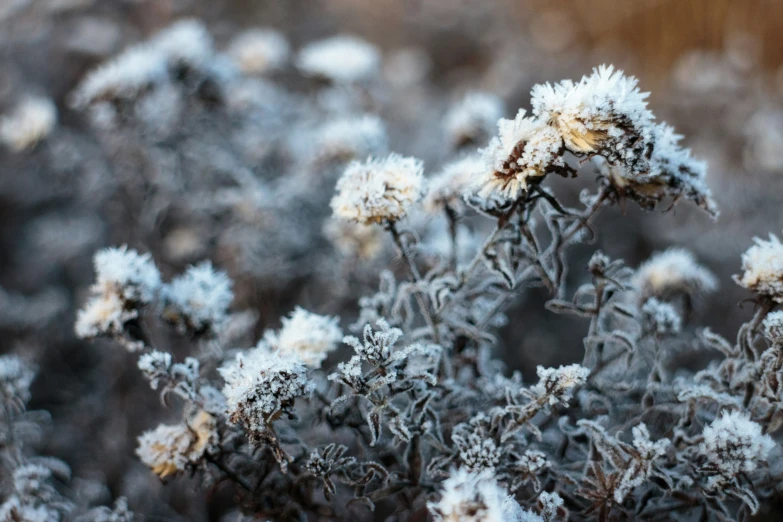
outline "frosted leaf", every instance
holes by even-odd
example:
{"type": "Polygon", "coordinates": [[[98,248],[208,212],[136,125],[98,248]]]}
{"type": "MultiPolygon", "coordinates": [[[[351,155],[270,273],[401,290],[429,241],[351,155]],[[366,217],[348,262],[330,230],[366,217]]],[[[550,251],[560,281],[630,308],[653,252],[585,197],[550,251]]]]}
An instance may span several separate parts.
{"type": "Polygon", "coordinates": [[[57,119],[57,110],[55,105],[50,99],[41,97],[26,97],[10,113],[0,118],[0,141],[12,151],[19,152],[29,149],[48,136],[54,129],[57,119]]]}
{"type": "Polygon", "coordinates": [[[766,460],[768,453],[774,448],[775,444],[771,437],[762,433],[762,429],[760,425],[750,419],[747,414],[739,411],[724,412],[720,417],[715,419],[710,425],[705,427],[703,433],[703,440],[698,449],[706,460],[705,470],[710,476],[707,483],[709,489],[721,489],[730,483],[734,477],[741,473],[747,474],[755,470],[760,462],[766,460]]]}
{"type": "Polygon", "coordinates": [[[397,221],[405,217],[412,205],[422,197],[423,165],[419,159],[392,154],[384,159],[370,159],[364,162],[353,161],[346,169],[336,186],[337,193],[331,201],[331,207],[336,217],[368,224],[389,221],[397,221]]]}
{"type": "Polygon", "coordinates": [[[335,317],[324,316],[312,313],[300,307],[296,307],[290,316],[282,319],[282,327],[277,332],[269,331],[265,333],[264,340],[267,346],[284,354],[293,353],[297,355],[304,364],[312,368],[319,368],[330,352],[334,351],[343,336],[342,332],[338,325],[339,319],[335,317]]]}
{"type": "Polygon", "coordinates": [[[424,206],[429,212],[441,211],[447,207],[453,211],[462,213],[467,209],[463,199],[474,192],[475,178],[484,173],[486,164],[484,158],[477,154],[472,154],[445,165],[439,173],[429,180],[424,206]]]}
{"type": "Polygon", "coordinates": [[[346,117],[330,120],[318,129],[315,144],[318,157],[341,161],[348,161],[386,153],[388,149],[388,137],[383,120],[374,115],[356,116],[346,117]]]}
{"type": "Polygon", "coordinates": [[[139,444],[136,453],[140,460],[162,479],[195,465],[207,454],[213,453],[217,450],[218,438],[215,418],[205,412],[201,411],[188,424],[162,425],[141,435],[138,440],[139,444]]]}
{"type": "Polygon", "coordinates": [[[324,234],[334,245],[341,254],[351,257],[357,257],[364,260],[370,260],[377,256],[383,247],[384,234],[382,229],[369,225],[335,218],[331,218],[324,224],[324,234]]]}
{"type": "Polygon", "coordinates": [[[20,402],[23,404],[30,400],[30,386],[35,376],[35,372],[33,368],[19,357],[15,355],[10,354],[0,356],[0,391],[4,403],[13,405],[20,402]]]}
{"type": "Polygon", "coordinates": [[[235,359],[224,364],[219,370],[225,382],[223,389],[231,421],[235,423],[240,423],[250,430],[256,432],[264,431],[267,424],[274,420],[278,414],[290,411],[297,398],[309,396],[314,386],[307,378],[307,371],[299,356],[292,352],[274,352],[263,346],[237,354],[235,359]]]}
{"type": "Polygon", "coordinates": [[[191,331],[198,332],[209,330],[219,332],[227,320],[229,307],[233,301],[232,282],[225,272],[215,270],[208,260],[197,265],[188,267],[184,274],[173,279],[166,288],[165,295],[170,307],[163,315],[175,322],[183,322],[191,331]]]}
{"type": "Polygon", "coordinates": [[[498,120],[502,117],[504,110],[503,101],[496,95],[484,92],[470,92],[447,112],[444,118],[444,129],[449,140],[454,146],[459,147],[466,145],[482,144],[491,136],[498,120]]]}
{"type": "Polygon", "coordinates": [[[645,302],[641,309],[641,320],[644,331],[652,333],[662,336],[669,335],[674,335],[680,332],[682,328],[682,318],[675,308],[671,304],[652,297],[645,302]]]}
{"type": "Polygon", "coordinates": [[[768,297],[778,303],[783,303],[783,245],[775,235],[770,234],[769,240],[754,238],[754,245],[747,250],[742,256],[742,274],[733,277],[740,286],[751,290],[760,295],[768,297]]]}
{"type": "Polygon", "coordinates": [[[590,370],[577,364],[554,368],[546,368],[542,366],[537,366],[537,374],[539,378],[539,383],[534,386],[531,391],[541,398],[546,397],[547,402],[550,406],[560,403],[566,404],[570,399],[574,387],[581,386],[586,381],[587,377],[590,373],[590,370]]]}
{"type": "Polygon", "coordinates": [[[300,71],[309,76],[321,77],[339,83],[351,83],[366,80],[375,75],[380,68],[381,56],[378,50],[372,45],[365,41],[355,37],[346,35],[340,35],[311,43],[304,47],[297,56],[296,64],[300,71]]]}
{"type": "Polygon", "coordinates": [[[740,406],[741,402],[738,398],[723,392],[718,392],[706,385],[693,385],[689,383],[688,387],[679,392],[677,397],[678,401],[683,402],[698,400],[703,399],[707,399],[715,402],[722,406],[740,406]]]}
{"type": "Polygon", "coordinates": [[[633,279],[633,284],[640,291],[643,300],[652,297],[661,297],[665,298],[673,294],[682,293],[693,296],[714,291],[718,285],[717,279],[708,269],[698,263],[692,253],[684,249],[678,248],[672,248],[656,254],[638,267],[633,279]]]}
{"type": "Polygon", "coordinates": [[[520,110],[514,120],[501,119],[498,123],[498,137],[492,139],[487,147],[480,151],[485,161],[485,166],[475,182],[481,197],[499,196],[509,199],[516,199],[522,192],[527,190],[530,183],[538,182],[548,173],[565,165],[563,158],[559,152],[562,145],[562,138],[559,132],[542,121],[527,117],[525,110],[520,110]]]}
{"type": "Polygon", "coordinates": [[[246,74],[263,74],[284,67],[288,60],[291,52],[288,42],[282,34],[272,29],[264,28],[258,28],[241,32],[230,44],[227,53],[237,64],[240,70],[246,74]]]}

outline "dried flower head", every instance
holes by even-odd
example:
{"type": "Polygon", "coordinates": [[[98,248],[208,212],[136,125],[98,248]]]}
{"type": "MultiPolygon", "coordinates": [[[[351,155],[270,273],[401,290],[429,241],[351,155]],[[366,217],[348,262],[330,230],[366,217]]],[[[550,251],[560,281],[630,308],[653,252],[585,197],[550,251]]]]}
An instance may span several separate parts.
{"type": "Polygon", "coordinates": [[[267,425],[283,413],[290,413],[297,398],[309,396],[313,388],[313,383],[308,380],[306,368],[296,353],[271,351],[265,346],[258,347],[238,354],[235,359],[224,364],[219,371],[225,381],[223,392],[225,396],[231,421],[243,425],[253,433],[265,431],[267,425]]]}
{"type": "Polygon", "coordinates": [[[324,316],[312,313],[300,307],[296,307],[290,316],[282,319],[282,328],[276,332],[270,331],[266,332],[263,342],[270,348],[285,353],[295,353],[305,365],[314,368],[319,368],[329,353],[335,350],[343,336],[338,324],[339,318],[324,316]]]}
{"type": "Polygon", "coordinates": [[[475,178],[484,173],[486,165],[484,158],[478,154],[471,154],[444,166],[440,172],[429,181],[427,192],[424,202],[424,206],[429,212],[441,211],[447,208],[458,213],[463,213],[466,209],[463,197],[474,193],[475,178]]]}
{"type": "Polygon", "coordinates": [[[546,368],[542,366],[537,366],[537,374],[539,378],[539,382],[531,389],[541,399],[546,398],[547,403],[551,405],[567,403],[570,399],[574,387],[581,386],[586,381],[587,377],[590,373],[589,369],[577,364],[567,365],[556,368],[546,368]]]}
{"type": "Polygon", "coordinates": [[[370,159],[364,162],[353,161],[346,169],[336,186],[337,193],[331,201],[331,207],[337,217],[366,224],[398,221],[405,217],[412,205],[422,197],[423,165],[419,159],[392,154],[384,159],[370,159]]]}
{"type": "Polygon", "coordinates": [[[319,158],[337,161],[348,161],[386,153],[388,149],[388,138],[383,120],[374,115],[367,114],[360,116],[354,116],[335,119],[324,124],[318,131],[316,141],[317,154],[319,158]]]}
{"type": "Polygon", "coordinates": [[[642,326],[645,332],[655,334],[661,336],[678,334],[682,329],[682,318],[674,306],[667,302],[661,301],[654,297],[652,297],[645,302],[641,308],[641,318],[642,326]]]}
{"type": "Polygon", "coordinates": [[[783,245],[777,237],[771,234],[768,241],[757,238],[754,239],[755,244],[742,254],[742,267],[743,273],[734,277],[735,281],[743,287],[749,289],[762,296],[767,297],[778,303],[783,303],[783,245]]]}
{"type": "Polygon", "coordinates": [[[276,30],[256,28],[242,32],[232,40],[227,51],[229,55],[237,64],[240,70],[246,74],[263,74],[273,70],[279,69],[285,66],[290,56],[290,46],[284,36],[276,30]]]}
{"type": "Polygon", "coordinates": [[[197,265],[188,267],[185,273],[173,279],[165,290],[165,299],[168,305],[164,312],[164,316],[175,323],[183,325],[190,331],[197,333],[207,331],[218,332],[225,323],[228,315],[228,309],[233,299],[232,282],[225,272],[215,270],[208,260],[197,265]]]}
{"type": "Polygon", "coordinates": [[[381,60],[381,55],[375,47],[362,39],[346,35],[338,35],[321,41],[310,43],[299,52],[296,62],[297,67],[305,74],[330,80],[337,83],[348,83],[359,82],[369,79],[377,73],[381,60]]]}
{"type": "Polygon", "coordinates": [[[201,410],[189,423],[183,423],[175,425],[160,425],[156,429],[143,433],[138,440],[139,444],[136,453],[143,463],[150,467],[154,473],[163,479],[197,465],[205,455],[212,453],[216,450],[219,438],[214,417],[201,410]]]}
{"type": "Polygon", "coordinates": [[[749,473],[755,470],[760,462],[765,460],[775,444],[771,437],[762,433],[761,426],[749,418],[748,414],[739,411],[725,412],[708,426],[703,429],[703,441],[699,446],[699,451],[706,460],[704,470],[709,476],[707,487],[711,489],[720,489],[731,483],[736,476],[741,473],[749,473]]]}
{"type": "Polygon", "coordinates": [[[380,228],[342,219],[329,218],[324,225],[324,234],[334,245],[341,254],[351,257],[356,257],[362,260],[374,259],[383,247],[384,234],[380,228]]]}
{"type": "Polygon", "coordinates": [[[698,263],[692,253],[682,248],[671,248],[653,256],[639,267],[633,279],[634,286],[640,291],[642,301],[646,301],[649,297],[669,298],[677,294],[684,294],[692,298],[702,294],[714,291],[718,287],[717,279],[708,269],[698,263]]]}
{"type": "Polygon", "coordinates": [[[520,110],[514,120],[502,119],[498,121],[498,137],[493,138],[487,147],[480,151],[485,161],[485,166],[480,176],[475,179],[481,197],[499,196],[509,199],[516,199],[522,192],[527,190],[530,183],[537,182],[550,172],[565,165],[560,149],[563,143],[560,132],[540,120],[527,117],[524,110],[520,110]]]}
{"type": "Polygon", "coordinates": [[[20,152],[31,148],[50,134],[56,125],[57,117],[57,108],[50,99],[41,97],[29,97],[22,100],[13,110],[10,114],[0,118],[0,141],[13,151],[20,152]]]}
{"type": "Polygon", "coordinates": [[[482,92],[468,92],[460,102],[453,106],[444,117],[444,128],[449,141],[457,148],[469,145],[477,145],[485,143],[493,133],[497,121],[502,117],[504,110],[504,105],[502,100],[494,94],[482,92]]]}

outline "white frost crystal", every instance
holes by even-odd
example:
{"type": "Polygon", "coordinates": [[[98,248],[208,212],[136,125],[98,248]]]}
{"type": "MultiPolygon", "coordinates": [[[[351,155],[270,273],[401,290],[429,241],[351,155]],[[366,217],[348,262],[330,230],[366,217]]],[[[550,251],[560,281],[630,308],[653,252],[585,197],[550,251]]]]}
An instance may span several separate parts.
{"type": "Polygon", "coordinates": [[[20,152],[31,148],[50,134],[54,128],[57,120],[57,110],[55,105],[50,99],[41,97],[29,97],[24,99],[15,107],[11,113],[0,118],[0,140],[10,149],[16,152],[20,152]]]}
{"type": "Polygon", "coordinates": [[[231,421],[242,424],[251,431],[261,431],[281,413],[289,411],[293,405],[296,398],[309,396],[313,388],[313,383],[308,380],[306,368],[296,353],[291,352],[285,353],[272,351],[263,346],[237,354],[235,359],[223,365],[219,371],[225,381],[223,392],[225,396],[231,421]]]}
{"type": "Polygon", "coordinates": [[[735,277],[735,281],[740,285],[755,292],[760,295],[768,297],[778,303],[783,303],[783,245],[777,237],[771,234],[768,241],[757,238],[754,239],[755,244],[742,255],[742,274],[735,277]]]}
{"type": "Polygon", "coordinates": [[[178,318],[182,319],[192,330],[199,331],[210,328],[214,331],[219,331],[227,319],[228,309],[233,299],[232,282],[225,272],[215,270],[210,262],[206,261],[197,265],[191,266],[181,275],[173,279],[166,289],[166,298],[175,312],[178,318]]]}
{"type": "Polygon", "coordinates": [[[218,437],[215,418],[202,410],[188,424],[184,423],[173,425],[160,425],[155,429],[144,433],[138,438],[139,445],[136,452],[141,461],[148,466],[161,478],[165,478],[196,464],[207,454],[212,453],[217,449],[218,437]]]}
{"type": "Polygon", "coordinates": [[[699,446],[699,451],[706,459],[709,470],[716,473],[708,479],[708,487],[712,489],[719,489],[725,486],[740,473],[749,473],[755,470],[760,462],[765,460],[775,444],[771,437],[762,433],[761,426],[750,419],[747,414],[737,411],[725,412],[708,426],[704,428],[703,435],[704,440],[699,446]]]}
{"type": "Polygon", "coordinates": [[[380,67],[381,57],[379,52],[373,45],[356,37],[345,35],[339,35],[330,38],[309,44],[300,51],[296,63],[298,68],[307,75],[325,78],[338,83],[350,83],[363,81],[375,75],[380,67]]]}
{"type": "Polygon", "coordinates": [[[297,355],[305,365],[314,368],[320,367],[327,355],[335,349],[343,336],[338,324],[338,318],[319,315],[298,307],[287,317],[282,319],[282,328],[276,332],[267,332],[264,337],[264,341],[269,348],[279,351],[284,354],[292,353],[297,355]]]}
{"type": "Polygon", "coordinates": [[[284,36],[277,31],[265,28],[256,28],[241,33],[232,41],[228,49],[228,54],[237,64],[240,70],[246,74],[262,74],[269,71],[282,68],[288,61],[290,54],[290,46],[284,36]]]}
{"type": "Polygon", "coordinates": [[[370,159],[364,162],[353,161],[346,169],[336,186],[337,193],[331,201],[331,206],[336,217],[347,219],[367,224],[389,221],[397,221],[405,217],[412,205],[422,197],[423,171],[423,163],[415,158],[392,154],[384,159],[370,159]]]}

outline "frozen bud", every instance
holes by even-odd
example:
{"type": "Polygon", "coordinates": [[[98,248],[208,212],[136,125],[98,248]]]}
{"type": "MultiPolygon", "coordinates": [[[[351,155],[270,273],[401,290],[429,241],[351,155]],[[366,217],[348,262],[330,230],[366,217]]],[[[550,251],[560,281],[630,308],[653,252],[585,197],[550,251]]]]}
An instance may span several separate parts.
{"type": "Polygon", "coordinates": [[[500,119],[498,123],[498,136],[492,139],[486,148],[480,151],[484,159],[485,165],[480,175],[476,177],[476,185],[479,190],[479,196],[486,197],[496,196],[514,200],[529,188],[529,184],[540,182],[547,173],[564,168],[565,164],[561,153],[562,139],[559,132],[542,121],[527,117],[524,110],[520,110],[514,120],[500,119]]]}
{"type": "Polygon", "coordinates": [[[493,133],[496,123],[503,116],[504,108],[502,100],[494,94],[482,92],[470,92],[445,115],[444,122],[445,131],[450,142],[457,148],[470,145],[479,145],[485,143],[493,133]]]}
{"type": "Polygon", "coordinates": [[[374,258],[383,249],[383,232],[380,228],[346,220],[331,218],[324,224],[324,234],[334,245],[340,253],[346,256],[367,260],[374,258]]]}
{"type": "Polygon", "coordinates": [[[564,500],[555,492],[550,493],[543,491],[538,498],[538,503],[541,509],[541,516],[544,522],[553,522],[557,516],[558,510],[562,508],[564,504],[564,500]]]}
{"type": "Polygon", "coordinates": [[[189,331],[196,333],[202,333],[206,331],[219,332],[227,319],[229,307],[233,299],[232,282],[225,272],[216,270],[212,266],[210,262],[206,261],[197,265],[188,267],[184,274],[174,278],[165,290],[165,299],[168,305],[164,312],[164,317],[168,320],[183,326],[189,331]]]}
{"type": "Polygon", "coordinates": [[[680,332],[682,328],[682,318],[676,309],[669,303],[657,299],[654,297],[647,300],[641,308],[641,317],[642,327],[645,332],[661,336],[674,335],[680,332]]]}
{"type": "Polygon", "coordinates": [[[564,404],[570,400],[573,389],[584,384],[591,370],[577,364],[554,368],[545,368],[542,366],[537,366],[537,374],[540,382],[531,389],[538,397],[547,399],[547,404],[554,405],[559,403],[564,404]]]}
{"type": "Polygon", "coordinates": [[[198,465],[203,457],[216,451],[219,437],[214,417],[205,412],[201,411],[188,423],[173,425],[160,425],[156,429],[143,433],[138,440],[139,444],[136,453],[140,460],[162,479],[198,465]]]}
{"type": "Polygon", "coordinates": [[[591,257],[588,263],[588,269],[593,275],[598,276],[603,276],[607,269],[611,263],[610,259],[607,255],[600,251],[596,251],[591,257]]]}
{"type": "Polygon", "coordinates": [[[340,118],[325,123],[317,132],[315,147],[319,158],[337,161],[348,161],[386,153],[388,149],[388,138],[383,120],[373,115],[365,115],[340,118]]]}
{"type": "Polygon", "coordinates": [[[264,337],[264,341],[269,347],[279,351],[284,354],[292,353],[297,355],[305,365],[314,368],[319,368],[329,353],[335,350],[343,336],[338,324],[339,319],[335,317],[324,316],[312,313],[298,306],[288,317],[282,319],[282,328],[276,332],[268,331],[264,337]]]}
{"type": "Polygon", "coordinates": [[[35,375],[34,369],[17,356],[9,354],[0,356],[0,393],[2,393],[2,401],[8,405],[18,406],[26,403],[30,398],[30,387],[35,375]]]}
{"type": "Polygon", "coordinates": [[[372,45],[365,41],[355,37],[346,35],[340,35],[309,44],[299,52],[296,62],[297,67],[306,75],[323,78],[338,83],[351,83],[364,81],[376,75],[380,66],[381,56],[378,50],[372,45]]]}
{"type": "Polygon", "coordinates": [[[467,209],[464,200],[464,196],[472,194],[475,182],[475,176],[482,174],[485,170],[485,162],[481,155],[473,154],[445,165],[441,171],[429,181],[427,195],[424,201],[425,208],[431,212],[441,211],[447,209],[461,214],[467,209]]]}
{"type": "Polygon", "coordinates": [[[734,277],[735,281],[740,285],[755,292],[761,296],[767,297],[778,303],[783,303],[783,245],[777,237],[771,234],[769,240],[754,239],[755,244],[742,254],[742,274],[734,277]]]}
{"type": "Polygon", "coordinates": [[[428,507],[435,520],[441,522],[533,522],[542,521],[539,516],[522,509],[503,487],[498,484],[491,471],[487,470],[479,473],[460,468],[452,471],[451,476],[443,482],[441,489],[441,496],[439,502],[429,502],[428,507]]]}
{"type": "Polygon", "coordinates": [[[284,67],[290,57],[290,47],[288,42],[282,34],[272,29],[251,29],[240,34],[229,44],[228,54],[237,64],[240,70],[246,74],[263,74],[284,67]]]}
{"type": "Polygon", "coordinates": [[[398,221],[406,216],[410,209],[422,196],[423,172],[423,163],[418,159],[392,154],[384,159],[370,159],[364,162],[353,161],[346,169],[336,186],[337,193],[331,201],[331,207],[336,217],[366,224],[398,221]]]}
{"type": "Polygon", "coordinates": [[[707,483],[709,489],[720,489],[731,483],[734,478],[741,473],[746,474],[755,470],[760,462],[765,460],[769,452],[774,448],[775,444],[771,437],[762,433],[762,429],[760,425],[750,419],[746,413],[737,411],[725,412],[708,426],[703,429],[703,441],[699,446],[699,451],[706,460],[704,471],[710,476],[707,483]]]}
{"type": "Polygon", "coordinates": [[[783,346],[783,311],[777,311],[767,315],[763,323],[764,335],[771,344],[778,346],[783,346]]]}
{"type": "Polygon", "coordinates": [[[0,141],[13,151],[20,152],[31,148],[50,134],[55,126],[57,118],[57,110],[53,102],[47,98],[37,97],[28,97],[19,103],[10,114],[0,118],[0,141]]]}
{"type": "Polygon", "coordinates": [[[639,290],[643,301],[651,297],[668,298],[678,294],[683,294],[691,298],[716,290],[718,285],[716,278],[708,269],[698,263],[694,257],[689,251],[679,248],[671,248],[663,252],[657,253],[638,268],[633,279],[634,286],[639,290]]]}
{"type": "Polygon", "coordinates": [[[223,365],[219,370],[225,382],[223,389],[231,421],[245,426],[251,433],[264,432],[268,424],[284,413],[291,412],[296,398],[309,396],[313,388],[313,383],[308,380],[306,368],[296,353],[292,352],[283,353],[271,351],[264,347],[258,347],[243,353],[239,353],[234,360],[223,365]]]}

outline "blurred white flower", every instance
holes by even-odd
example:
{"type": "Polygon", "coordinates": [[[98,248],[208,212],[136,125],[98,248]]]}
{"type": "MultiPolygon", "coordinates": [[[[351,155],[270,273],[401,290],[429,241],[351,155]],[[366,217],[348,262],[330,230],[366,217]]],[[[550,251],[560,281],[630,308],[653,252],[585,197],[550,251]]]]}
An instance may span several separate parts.
{"type": "Polygon", "coordinates": [[[231,41],[227,51],[230,57],[235,61],[242,72],[249,75],[262,74],[284,67],[288,60],[291,52],[288,42],[281,33],[272,29],[263,28],[257,28],[244,31],[231,41]]]}
{"type": "Polygon", "coordinates": [[[11,113],[0,118],[0,141],[13,151],[20,152],[31,148],[50,134],[53,130],[57,121],[57,108],[50,99],[41,97],[27,97],[16,106],[11,113]]]}
{"type": "Polygon", "coordinates": [[[502,99],[492,93],[480,92],[470,92],[448,111],[444,118],[444,129],[449,140],[454,146],[459,147],[466,145],[479,145],[484,143],[492,134],[498,120],[503,116],[504,106],[502,99]]]}
{"type": "Polygon", "coordinates": [[[338,325],[339,318],[317,315],[297,306],[290,316],[282,319],[282,327],[277,331],[267,331],[264,337],[264,341],[269,348],[279,351],[284,354],[291,353],[297,354],[304,364],[312,368],[319,368],[330,352],[334,351],[344,335],[338,325]]]}
{"type": "Polygon", "coordinates": [[[380,66],[381,56],[376,47],[361,39],[347,35],[340,35],[311,43],[300,50],[296,62],[297,67],[306,75],[325,78],[337,83],[351,83],[365,81],[377,74],[380,66]]]}
{"type": "Polygon", "coordinates": [[[219,437],[216,428],[216,419],[204,411],[200,411],[189,423],[183,423],[175,425],[159,425],[156,429],[143,433],[138,439],[139,444],[136,453],[142,462],[148,466],[162,479],[177,473],[197,464],[206,455],[216,451],[219,437]]]}
{"type": "Polygon", "coordinates": [[[200,332],[208,329],[218,333],[226,321],[228,314],[228,309],[233,299],[232,282],[225,272],[215,270],[208,260],[197,265],[191,266],[181,275],[173,279],[165,290],[165,296],[170,308],[163,314],[175,322],[183,322],[191,331],[200,332]]]}

